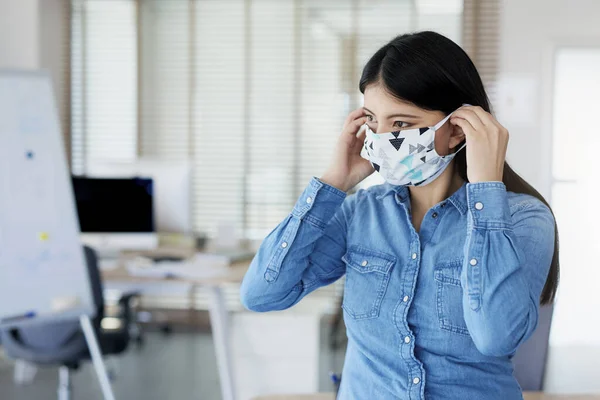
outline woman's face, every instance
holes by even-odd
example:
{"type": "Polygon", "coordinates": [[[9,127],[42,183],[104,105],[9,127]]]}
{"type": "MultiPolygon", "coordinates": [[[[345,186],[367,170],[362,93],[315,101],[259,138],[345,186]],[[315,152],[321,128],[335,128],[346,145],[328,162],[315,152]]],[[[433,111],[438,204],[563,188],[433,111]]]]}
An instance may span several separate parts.
{"type": "MultiPolygon", "coordinates": [[[[365,89],[364,96],[364,108],[367,119],[367,124],[373,132],[379,133],[433,126],[446,117],[444,113],[440,111],[435,111],[425,110],[409,103],[398,99],[391,95],[379,84],[371,84],[365,89]]],[[[464,140],[464,135],[460,129],[447,122],[435,132],[435,146],[436,152],[440,155],[445,155],[450,154],[452,150],[464,140]]]]}

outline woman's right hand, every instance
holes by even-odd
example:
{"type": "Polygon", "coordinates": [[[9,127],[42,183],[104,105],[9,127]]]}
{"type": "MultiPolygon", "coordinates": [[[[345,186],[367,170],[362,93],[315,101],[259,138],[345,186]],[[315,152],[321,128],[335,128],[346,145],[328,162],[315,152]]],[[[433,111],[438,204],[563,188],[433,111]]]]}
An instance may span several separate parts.
{"type": "Polygon", "coordinates": [[[361,150],[363,146],[366,133],[364,129],[360,130],[361,126],[366,123],[367,119],[363,107],[350,113],[346,120],[341,134],[338,140],[332,162],[327,170],[320,179],[322,182],[335,187],[345,192],[351,189],[374,172],[374,169],[369,161],[360,156],[361,150]]]}

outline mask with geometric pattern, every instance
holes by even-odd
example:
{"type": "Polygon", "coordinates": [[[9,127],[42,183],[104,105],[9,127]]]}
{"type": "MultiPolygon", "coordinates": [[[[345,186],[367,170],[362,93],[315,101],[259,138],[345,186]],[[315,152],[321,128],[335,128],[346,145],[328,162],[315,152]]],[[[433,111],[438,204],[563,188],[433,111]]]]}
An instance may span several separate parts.
{"type": "Polygon", "coordinates": [[[452,154],[441,156],[435,151],[435,132],[446,123],[452,114],[452,113],[432,127],[417,128],[384,133],[374,133],[367,125],[364,146],[361,151],[361,156],[370,161],[375,170],[381,174],[385,181],[393,185],[414,186],[423,186],[435,180],[446,168],[458,152],[464,148],[465,144],[452,154]]]}

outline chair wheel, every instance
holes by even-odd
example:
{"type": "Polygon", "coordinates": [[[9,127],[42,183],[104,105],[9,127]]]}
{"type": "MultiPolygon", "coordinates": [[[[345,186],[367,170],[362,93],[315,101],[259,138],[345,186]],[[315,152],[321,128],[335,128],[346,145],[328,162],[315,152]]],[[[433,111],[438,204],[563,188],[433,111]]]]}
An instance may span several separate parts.
{"type": "Polygon", "coordinates": [[[171,334],[173,330],[172,327],[168,324],[164,324],[166,325],[162,325],[160,329],[163,334],[167,335],[171,334]]]}
{"type": "Polygon", "coordinates": [[[110,382],[115,382],[117,378],[117,374],[115,370],[109,369],[107,372],[108,378],[110,382]]]}

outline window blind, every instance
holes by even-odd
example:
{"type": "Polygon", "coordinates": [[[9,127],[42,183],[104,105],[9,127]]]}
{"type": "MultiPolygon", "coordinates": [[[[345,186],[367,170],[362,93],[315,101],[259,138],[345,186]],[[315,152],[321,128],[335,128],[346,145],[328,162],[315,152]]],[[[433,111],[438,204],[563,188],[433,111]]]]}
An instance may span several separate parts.
{"type": "Polygon", "coordinates": [[[145,0],[137,3],[138,27],[139,35],[137,45],[140,62],[137,70],[139,82],[138,100],[140,107],[139,126],[140,156],[165,160],[186,160],[191,153],[192,121],[191,109],[192,105],[191,96],[193,92],[192,53],[191,48],[194,22],[191,15],[191,4],[189,0],[145,0]]]}
{"type": "Polygon", "coordinates": [[[72,159],[73,173],[82,173],[95,162],[130,161],[140,157],[168,160],[188,159],[193,166],[193,225],[196,232],[214,234],[219,223],[226,221],[235,224],[242,236],[259,240],[289,213],[297,197],[312,176],[318,176],[327,168],[342,124],[348,112],[362,104],[358,83],[362,66],[375,51],[397,34],[426,29],[438,31],[461,43],[462,2],[442,0],[349,1],[319,0],[74,0],[72,10],[72,159]]]}
{"type": "Polygon", "coordinates": [[[71,64],[71,119],[72,172],[76,174],[84,174],[87,165],[96,161],[133,161],[137,155],[137,57],[136,2],[128,0],[119,0],[85,1],[73,1],[72,13],[71,64]]]}
{"type": "Polygon", "coordinates": [[[500,66],[500,34],[499,36],[501,7],[499,0],[464,0],[464,6],[462,30],[462,35],[463,47],[472,59],[476,66],[482,79],[492,106],[497,102],[497,86],[498,74],[500,66]]]}
{"type": "Polygon", "coordinates": [[[251,52],[247,43],[251,40],[247,31],[247,2],[243,0],[207,0],[193,2],[195,29],[193,50],[195,86],[193,100],[194,135],[192,144],[194,169],[193,200],[194,230],[213,234],[221,222],[235,223],[240,234],[245,234],[245,222],[247,194],[246,190],[249,167],[248,151],[249,121],[249,103],[247,98],[250,70],[246,60],[251,52]]]}

